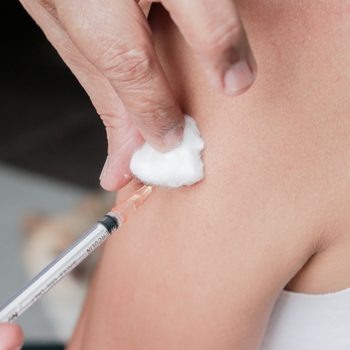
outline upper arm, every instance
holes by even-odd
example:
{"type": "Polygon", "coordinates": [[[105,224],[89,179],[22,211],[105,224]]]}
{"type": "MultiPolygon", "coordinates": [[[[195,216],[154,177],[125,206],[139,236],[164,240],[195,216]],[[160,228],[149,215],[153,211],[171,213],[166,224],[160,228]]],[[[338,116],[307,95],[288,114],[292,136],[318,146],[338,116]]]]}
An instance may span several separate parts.
{"type": "Polygon", "coordinates": [[[83,330],[75,336],[81,338],[83,349],[107,348],[113,344],[113,348],[141,349],[238,349],[255,350],[260,342],[273,305],[280,291],[308,256],[308,251],[299,250],[301,246],[292,235],[293,228],[288,220],[294,216],[283,211],[288,208],[282,200],[275,200],[253,191],[247,184],[236,188],[232,184],[224,184],[225,179],[216,176],[217,185],[212,183],[209,174],[207,179],[196,186],[175,191],[157,189],[148,200],[119,232],[112,236],[105,249],[87,306],[83,330]]]}

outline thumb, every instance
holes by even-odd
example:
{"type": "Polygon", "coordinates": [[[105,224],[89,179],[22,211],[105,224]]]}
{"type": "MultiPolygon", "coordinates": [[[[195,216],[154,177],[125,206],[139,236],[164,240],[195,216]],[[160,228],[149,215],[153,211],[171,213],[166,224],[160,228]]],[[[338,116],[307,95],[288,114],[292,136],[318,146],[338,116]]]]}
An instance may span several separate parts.
{"type": "Polygon", "coordinates": [[[10,324],[4,323],[5,324],[0,324],[0,340],[1,348],[12,350],[18,349],[22,346],[23,342],[23,333],[21,329],[18,325],[14,324],[10,324]]]}
{"type": "Polygon", "coordinates": [[[163,0],[162,2],[169,12],[187,41],[199,58],[204,67],[209,79],[218,89],[223,91],[228,95],[237,95],[247,90],[254,81],[256,73],[256,64],[241,20],[233,0],[194,0],[190,1],[184,0],[163,0]]]}

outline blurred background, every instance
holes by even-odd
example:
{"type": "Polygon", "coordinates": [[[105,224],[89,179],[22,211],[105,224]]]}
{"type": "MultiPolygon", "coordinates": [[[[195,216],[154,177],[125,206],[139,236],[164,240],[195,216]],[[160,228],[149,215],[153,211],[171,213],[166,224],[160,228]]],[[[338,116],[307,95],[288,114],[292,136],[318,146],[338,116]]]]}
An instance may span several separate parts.
{"type": "MultiPolygon", "coordinates": [[[[28,280],[30,276],[39,271],[47,261],[71,242],[81,229],[88,225],[108,204],[100,190],[98,178],[106,156],[105,131],[89,99],[72,74],[46,39],[42,32],[17,1],[8,1],[3,4],[2,41],[1,89],[0,166],[0,299],[1,304],[28,280]]],[[[66,283],[71,283],[69,292],[66,287],[46,296],[20,318],[18,322],[23,326],[26,337],[26,348],[39,349],[38,345],[63,343],[69,332],[62,324],[70,325],[77,316],[77,307],[69,314],[70,304],[78,305],[83,296],[93,264],[85,268],[66,283]]]]}

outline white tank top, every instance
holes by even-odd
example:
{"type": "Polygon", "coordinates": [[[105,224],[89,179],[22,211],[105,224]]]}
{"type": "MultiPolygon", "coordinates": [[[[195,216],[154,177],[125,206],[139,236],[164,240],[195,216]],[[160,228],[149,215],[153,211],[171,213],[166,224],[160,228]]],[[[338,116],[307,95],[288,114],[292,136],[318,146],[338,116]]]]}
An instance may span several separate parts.
{"type": "Polygon", "coordinates": [[[310,294],[294,292],[283,290],[276,303],[272,312],[262,345],[261,350],[350,350],[350,288],[348,288],[337,292],[324,294],[310,294]]]}

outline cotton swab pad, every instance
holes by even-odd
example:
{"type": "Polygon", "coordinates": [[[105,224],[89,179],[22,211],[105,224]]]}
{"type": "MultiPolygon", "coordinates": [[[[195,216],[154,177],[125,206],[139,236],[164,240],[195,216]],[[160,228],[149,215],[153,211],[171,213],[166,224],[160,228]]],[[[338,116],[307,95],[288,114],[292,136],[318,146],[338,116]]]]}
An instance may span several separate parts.
{"type": "Polygon", "coordinates": [[[130,171],[140,180],[146,184],[170,187],[178,187],[186,185],[189,186],[201,180],[204,176],[204,166],[201,157],[201,152],[204,148],[204,142],[201,137],[195,121],[192,117],[185,115],[185,123],[183,139],[181,144],[171,151],[164,153],[158,151],[146,143],[133,154],[130,164],[130,171]]]}

